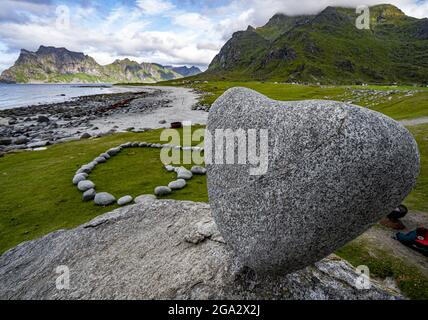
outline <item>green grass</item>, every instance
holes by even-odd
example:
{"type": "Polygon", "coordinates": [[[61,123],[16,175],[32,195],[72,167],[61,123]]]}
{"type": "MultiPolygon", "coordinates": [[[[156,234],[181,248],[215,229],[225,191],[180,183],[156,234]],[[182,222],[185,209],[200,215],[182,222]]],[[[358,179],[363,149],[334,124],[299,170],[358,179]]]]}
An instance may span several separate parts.
{"type": "Polygon", "coordinates": [[[418,144],[421,157],[420,164],[421,171],[418,180],[417,184],[415,188],[411,194],[406,198],[405,204],[410,208],[414,210],[418,210],[424,212],[428,212],[428,124],[421,125],[415,126],[408,128],[415,138],[418,144]]]}
{"type": "Polygon", "coordinates": [[[349,262],[354,266],[365,265],[369,268],[371,277],[384,279],[388,277],[394,278],[400,290],[409,299],[428,300],[428,278],[419,271],[416,267],[401,259],[391,255],[389,252],[372,247],[360,240],[356,239],[337,251],[336,254],[349,262]]]}
{"type": "MultiPolygon", "coordinates": [[[[415,87],[391,87],[379,86],[361,87],[355,86],[351,87],[343,86],[336,87],[330,86],[314,86],[252,82],[210,82],[191,85],[194,87],[208,93],[200,103],[210,105],[225,91],[230,88],[237,86],[246,87],[257,91],[273,99],[287,101],[313,99],[322,99],[344,101],[355,100],[355,97],[350,93],[350,89],[371,90],[379,90],[383,91],[390,90],[398,90],[402,91],[409,90],[415,90],[415,87]]],[[[406,98],[404,94],[393,96],[393,100],[382,99],[378,99],[378,105],[374,106],[369,105],[370,101],[364,100],[359,103],[354,103],[383,113],[397,120],[418,118],[419,117],[428,116],[428,90],[425,88],[416,88],[424,92],[417,93],[413,96],[406,98]]]]}
{"type": "MultiPolygon", "coordinates": [[[[355,104],[383,113],[396,120],[411,119],[428,116],[428,88],[424,87],[402,86],[378,86],[374,85],[366,86],[328,86],[285,84],[270,82],[250,82],[210,81],[206,83],[203,81],[181,80],[173,80],[159,83],[157,85],[163,85],[184,86],[194,88],[205,92],[200,103],[206,105],[212,105],[217,98],[230,88],[239,86],[255,90],[267,96],[272,99],[286,101],[316,99],[344,101],[344,102],[351,101],[355,104]],[[399,92],[391,95],[391,101],[386,97],[380,97],[371,93],[371,90],[382,91],[388,91],[395,90],[399,92]],[[363,97],[359,97],[351,90],[363,90],[367,92],[363,97]],[[406,96],[409,90],[421,92],[413,93],[413,96],[406,96]]],[[[129,84],[137,86],[142,84],[129,84]]]]}
{"type": "MultiPolygon", "coordinates": [[[[127,133],[111,135],[94,140],[85,140],[54,145],[43,151],[35,152],[23,152],[7,154],[0,159],[0,224],[0,253],[24,241],[36,238],[58,229],[75,227],[101,214],[113,210],[115,206],[105,207],[97,207],[91,202],[84,203],[81,199],[81,194],[71,182],[75,172],[81,165],[89,162],[96,156],[112,147],[128,141],[138,141],[159,142],[160,130],[155,130],[143,133],[127,133]]],[[[117,197],[129,194],[135,196],[148,193],[152,194],[155,187],[159,185],[165,185],[174,179],[174,175],[165,171],[161,162],[159,149],[139,148],[126,149],[108,162],[97,167],[89,177],[96,185],[97,191],[105,191],[113,194],[117,197]]],[[[169,198],[181,200],[207,201],[206,181],[204,177],[194,177],[183,190],[174,192],[169,198]]]]}

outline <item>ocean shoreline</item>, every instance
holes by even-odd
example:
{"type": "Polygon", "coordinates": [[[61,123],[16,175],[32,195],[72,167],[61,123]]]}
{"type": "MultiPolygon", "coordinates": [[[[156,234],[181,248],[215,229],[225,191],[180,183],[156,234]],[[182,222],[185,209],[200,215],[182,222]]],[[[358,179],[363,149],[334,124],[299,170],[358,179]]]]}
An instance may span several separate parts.
{"type": "Polygon", "coordinates": [[[0,153],[21,150],[41,150],[48,145],[63,142],[102,136],[108,134],[127,131],[140,132],[151,129],[166,128],[174,121],[189,121],[200,124],[206,124],[207,113],[203,111],[196,111],[191,109],[199,102],[200,95],[191,89],[171,87],[153,87],[145,86],[136,88],[134,92],[112,93],[84,96],[58,103],[39,104],[0,110],[0,153]]]}
{"type": "Polygon", "coordinates": [[[10,84],[0,83],[0,110],[48,104],[67,102],[80,97],[93,95],[117,93],[137,92],[140,89],[130,86],[117,86],[113,84],[105,83],[99,83],[89,84],[81,83],[71,84],[63,83],[47,84],[43,83],[19,84],[10,84]]]}

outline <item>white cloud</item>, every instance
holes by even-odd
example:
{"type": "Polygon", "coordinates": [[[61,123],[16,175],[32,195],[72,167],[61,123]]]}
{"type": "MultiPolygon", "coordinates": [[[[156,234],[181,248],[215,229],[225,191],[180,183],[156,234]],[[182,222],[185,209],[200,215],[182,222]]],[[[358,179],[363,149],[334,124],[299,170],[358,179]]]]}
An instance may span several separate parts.
{"type": "Polygon", "coordinates": [[[215,14],[226,17],[224,21],[224,25],[228,25],[235,31],[234,26],[241,25],[241,30],[243,24],[258,26],[264,25],[275,13],[283,13],[289,15],[314,14],[318,13],[328,6],[357,7],[363,4],[368,5],[372,5],[388,3],[395,5],[401,9],[408,15],[420,18],[428,17],[428,0],[363,0],[301,0],[297,1],[291,0],[233,0],[224,6],[215,9],[215,14]]]}
{"type": "Polygon", "coordinates": [[[166,13],[171,10],[175,8],[175,5],[168,1],[164,0],[137,0],[137,4],[138,6],[145,14],[150,15],[156,15],[164,13],[166,13]]]}
{"type": "Polygon", "coordinates": [[[193,12],[189,12],[187,13],[179,14],[173,17],[173,23],[179,26],[187,28],[192,28],[197,32],[201,30],[207,30],[211,29],[213,23],[212,22],[209,18],[202,15],[198,13],[193,12]]]}

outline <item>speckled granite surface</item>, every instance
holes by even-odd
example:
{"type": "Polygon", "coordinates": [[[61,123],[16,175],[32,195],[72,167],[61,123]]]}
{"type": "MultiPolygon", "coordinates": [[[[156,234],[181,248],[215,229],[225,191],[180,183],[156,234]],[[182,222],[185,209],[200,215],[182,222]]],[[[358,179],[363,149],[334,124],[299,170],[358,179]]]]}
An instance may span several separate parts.
{"type": "Polygon", "coordinates": [[[332,101],[316,101],[280,102],[271,100],[256,92],[245,88],[234,88],[229,90],[215,102],[209,114],[208,129],[213,135],[216,129],[269,129],[268,166],[267,174],[255,176],[249,174],[250,165],[232,165],[212,164],[207,166],[209,195],[214,218],[223,237],[243,263],[260,272],[288,273],[305,267],[321,259],[359,235],[401,203],[414,186],[419,172],[419,155],[416,143],[410,133],[399,123],[379,113],[360,107],[332,101]]]}

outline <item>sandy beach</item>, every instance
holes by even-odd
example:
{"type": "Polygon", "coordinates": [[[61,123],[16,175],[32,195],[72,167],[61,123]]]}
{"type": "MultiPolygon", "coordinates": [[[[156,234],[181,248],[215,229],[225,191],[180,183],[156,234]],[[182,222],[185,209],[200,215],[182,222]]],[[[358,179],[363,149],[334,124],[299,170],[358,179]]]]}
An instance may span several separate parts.
{"type": "Polygon", "coordinates": [[[179,122],[190,121],[194,124],[206,124],[208,113],[203,111],[192,110],[192,108],[198,101],[199,95],[195,93],[192,89],[177,87],[164,87],[146,86],[141,89],[147,92],[154,92],[161,90],[162,94],[149,99],[156,101],[160,99],[169,100],[169,107],[152,109],[143,113],[127,113],[117,114],[103,119],[99,118],[92,121],[93,126],[100,128],[95,132],[103,132],[110,129],[115,126],[118,131],[125,131],[132,127],[136,130],[140,130],[146,128],[154,129],[161,128],[168,128],[172,122],[179,122]]]}

